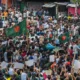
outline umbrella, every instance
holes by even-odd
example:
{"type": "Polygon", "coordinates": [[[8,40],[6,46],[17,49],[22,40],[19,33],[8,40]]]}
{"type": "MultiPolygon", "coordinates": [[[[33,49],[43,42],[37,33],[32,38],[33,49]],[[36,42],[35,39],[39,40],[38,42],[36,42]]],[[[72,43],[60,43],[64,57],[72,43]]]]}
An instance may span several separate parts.
{"type": "Polygon", "coordinates": [[[52,54],[53,52],[57,52],[64,49],[57,47],[54,49],[53,48],[52,54]]]}

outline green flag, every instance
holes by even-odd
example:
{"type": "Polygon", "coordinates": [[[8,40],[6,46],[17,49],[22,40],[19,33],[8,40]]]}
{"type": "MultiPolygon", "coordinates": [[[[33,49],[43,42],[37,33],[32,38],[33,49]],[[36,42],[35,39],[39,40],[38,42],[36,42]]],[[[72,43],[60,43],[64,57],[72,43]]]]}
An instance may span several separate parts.
{"type": "Polygon", "coordinates": [[[60,36],[59,37],[60,43],[64,43],[69,41],[70,39],[70,33],[68,32],[66,33],[65,33],[60,36]]]}
{"type": "Polygon", "coordinates": [[[24,2],[21,2],[20,5],[20,11],[23,12],[25,6],[24,2]]]}
{"type": "Polygon", "coordinates": [[[27,33],[26,22],[26,19],[24,20],[17,25],[13,26],[15,27],[7,28],[5,32],[6,34],[6,36],[15,36],[13,37],[18,36],[25,34],[24,35],[28,34],[27,33]]]}

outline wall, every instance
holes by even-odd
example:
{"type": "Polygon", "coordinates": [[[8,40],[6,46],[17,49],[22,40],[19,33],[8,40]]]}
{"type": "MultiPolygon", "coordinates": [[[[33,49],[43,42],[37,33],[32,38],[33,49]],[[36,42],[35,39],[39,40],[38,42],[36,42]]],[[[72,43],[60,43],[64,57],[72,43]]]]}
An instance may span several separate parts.
{"type": "Polygon", "coordinates": [[[69,13],[75,15],[75,8],[73,7],[68,7],[68,15],[69,13]]]}
{"type": "Polygon", "coordinates": [[[80,14],[80,8],[78,8],[78,14],[80,14]]]}
{"type": "Polygon", "coordinates": [[[30,10],[35,9],[37,10],[41,9],[41,8],[43,4],[43,2],[27,2],[28,8],[30,10]]]}
{"type": "Polygon", "coordinates": [[[12,3],[12,0],[1,0],[1,3],[6,5],[7,7],[11,7],[12,3]]]}
{"type": "Polygon", "coordinates": [[[2,5],[3,4],[7,4],[6,3],[7,0],[1,0],[2,5]]]}
{"type": "Polygon", "coordinates": [[[12,0],[8,0],[8,7],[11,7],[12,5],[12,0]]]}
{"type": "MultiPolygon", "coordinates": [[[[74,15],[75,15],[75,8],[73,7],[68,7],[68,15],[70,13],[74,15]]],[[[77,10],[77,14],[80,14],[80,8],[78,6],[77,10]]]]}

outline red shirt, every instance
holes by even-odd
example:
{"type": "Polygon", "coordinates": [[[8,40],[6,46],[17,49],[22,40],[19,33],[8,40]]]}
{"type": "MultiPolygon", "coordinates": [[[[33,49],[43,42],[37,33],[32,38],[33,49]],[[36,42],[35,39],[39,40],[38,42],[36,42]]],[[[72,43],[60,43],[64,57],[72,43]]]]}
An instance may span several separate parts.
{"type": "Polygon", "coordinates": [[[73,50],[71,49],[69,49],[70,56],[72,59],[73,55],[73,50]]]}
{"type": "Polygon", "coordinates": [[[23,52],[22,55],[22,57],[25,57],[26,56],[26,52],[23,52]]]}
{"type": "Polygon", "coordinates": [[[28,24],[27,29],[30,29],[30,25],[29,26],[28,24]]]}

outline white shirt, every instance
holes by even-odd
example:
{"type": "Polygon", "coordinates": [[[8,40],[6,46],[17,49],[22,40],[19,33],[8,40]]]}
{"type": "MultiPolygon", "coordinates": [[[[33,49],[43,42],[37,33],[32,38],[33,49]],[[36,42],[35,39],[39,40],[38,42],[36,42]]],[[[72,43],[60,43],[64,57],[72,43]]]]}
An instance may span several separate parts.
{"type": "Polygon", "coordinates": [[[35,41],[35,36],[38,36],[36,34],[33,36],[29,35],[29,38],[31,41],[32,37],[35,41]]]}
{"type": "Polygon", "coordinates": [[[2,11],[2,7],[0,5],[0,11],[2,11]]]}
{"type": "Polygon", "coordinates": [[[19,15],[17,12],[15,15],[18,19],[19,15]]]}
{"type": "Polygon", "coordinates": [[[80,51],[80,47],[79,49],[78,45],[74,44],[73,47],[73,54],[78,54],[78,48],[80,51]]]}
{"type": "Polygon", "coordinates": [[[43,24],[44,29],[47,28],[49,28],[49,26],[47,22],[43,24]]]}
{"type": "Polygon", "coordinates": [[[57,20],[52,21],[56,24],[57,22],[57,20]]]}
{"type": "Polygon", "coordinates": [[[27,16],[27,15],[24,11],[23,16],[25,19],[27,16]]]}
{"type": "Polygon", "coordinates": [[[58,29],[58,36],[59,36],[64,33],[61,31],[59,30],[61,29],[58,29]]]}
{"type": "Polygon", "coordinates": [[[22,16],[22,13],[19,12],[19,14],[18,12],[19,16],[22,16]]]}
{"type": "Polygon", "coordinates": [[[36,52],[33,56],[34,60],[34,62],[37,62],[37,56],[36,52]]]}
{"type": "Polygon", "coordinates": [[[8,70],[9,75],[14,75],[14,69],[13,68],[9,68],[9,72],[8,70]]]}
{"type": "Polygon", "coordinates": [[[22,22],[22,17],[19,17],[18,19],[18,23],[21,22],[22,22]]]}
{"type": "Polygon", "coordinates": [[[37,28],[39,28],[39,21],[35,21],[37,22],[37,28]]]}
{"type": "Polygon", "coordinates": [[[62,24],[61,29],[62,30],[64,30],[64,26],[62,24]]]}
{"type": "Polygon", "coordinates": [[[7,21],[3,21],[3,27],[6,27],[8,22],[7,21]]]}
{"type": "Polygon", "coordinates": [[[59,62],[59,58],[57,58],[56,61],[57,64],[59,62]]]}
{"type": "Polygon", "coordinates": [[[72,44],[70,42],[69,47],[70,50],[72,45],[72,44]]]}
{"type": "Polygon", "coordinates": [[[27,12],[27,16],[29,16],[30,12],[28,10],[27,12]]]}
{"type": "Polygon", "coordinates": [[[14,14],[14,12],[11,12],[12,17],[14,14]]]}
{"type": "Polygon", "coordinates": [[[76,35],[76,28],[74,28],[73,33],[74,31],[74,35],[76,35]]]}
{"type": "Polygon", "coordinates": [[[36,11],[33,11],[33,16],[36,16],[36,11]]]}
{"type": "Polygon", "coordinates": [[[4,56],[5,61],[8,61],[7,56],[7,51],[6,53],[5,51],[4,56]]]}
{"type": "Polygon", "coordinates": [[[6,45],[8,42],[7,41],[3,41],[2,44],[2,45],[6,45]]]}
{"type": "Polygon", "coordinates": [[[21,75],[21,80],[27,80],[27,74],[24,72],[22,72],[21,75]]]}

